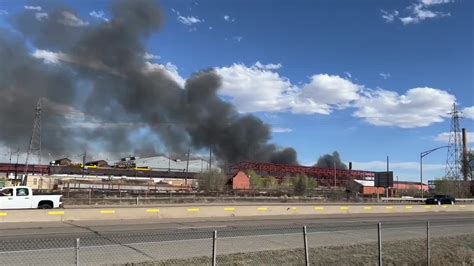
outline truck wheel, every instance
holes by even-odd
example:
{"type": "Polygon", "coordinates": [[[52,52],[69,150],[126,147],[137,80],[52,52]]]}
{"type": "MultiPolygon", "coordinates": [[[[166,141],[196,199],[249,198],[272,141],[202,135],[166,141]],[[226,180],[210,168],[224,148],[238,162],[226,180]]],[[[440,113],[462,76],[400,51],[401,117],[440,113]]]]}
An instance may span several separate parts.
{"type": "Polygon", "coordinates": [[[40,209],[52,209],[52,206],[49,204],[42,204],[37,207],[40,209]]]}

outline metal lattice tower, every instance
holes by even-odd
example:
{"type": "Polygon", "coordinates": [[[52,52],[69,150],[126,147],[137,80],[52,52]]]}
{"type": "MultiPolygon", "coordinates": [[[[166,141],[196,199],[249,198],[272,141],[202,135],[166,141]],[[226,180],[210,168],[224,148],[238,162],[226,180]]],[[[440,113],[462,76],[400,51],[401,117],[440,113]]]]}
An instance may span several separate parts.
{"type": "Polygon", "coordinates": [[[42,106],[41,99],[39,99],[35,110],[35,117],[34,119],[32,133],[26,158],[25,165],[24,173],[25,177],[27,175],[30,156],[35,155],[38,157],[38,164],[41,164],[41,114],[42,106]]]}
{"type": "Polygon", "coordinates": [[[462,180],[461,164],[462,166],[462,140],[460,127],[459,120],[461,113],[457,109],[456,105],[454,102],[452,111],[449,114],[452,116],[451,121],[451,127],[449,135],[449,143],[447,155],[446,167],[446,171],[445,175],[446,179],[451,180],[462,180]]]}

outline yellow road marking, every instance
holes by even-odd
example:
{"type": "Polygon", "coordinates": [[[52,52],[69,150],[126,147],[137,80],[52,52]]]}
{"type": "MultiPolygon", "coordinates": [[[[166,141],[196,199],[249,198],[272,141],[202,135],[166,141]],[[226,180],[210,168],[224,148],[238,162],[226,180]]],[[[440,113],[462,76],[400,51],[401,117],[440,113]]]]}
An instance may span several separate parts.
{"type": "Polygon", "coordinates": [[[362,208],[365,210],[372,210],[372,207],[368,206],[362,208]]]}
{"type": "Polygon", "coordinates": [[[461,208],[465,208],[467,206],[463,205],[458,206],[461,208]]]}
{"type": "Polygon", "coordinates": [[[198,208],[188,208],[187,211],[190,212],[198,212],[201,210],[198,208]]]}
{"type": "Polygon", "coordinates": [[[0,217],[3,217],[9,215],[5,212],[0,212],[0,217]]]}
{"type": "Polygon", "coordinates": [[[386,209],[393,209],[393,206],[385,206],[386,209]]]}
{"type": "Polygon", "coordinates": [[[224,208],[224,211],[231,211],[231,212],[235,211],[235,208],[231,207],[227,207],[229,208],[224,208]]]}
{"type": "Polygon", "coordinates": [[[56,215],[60,216],[64,215],[64,211],[52,211],[47,213],[49,214],[47,215],[56,215]]]}
{"type": "Polygon", "coordinates": [[[297,210],[297,208],[296,207],[292,207],[291,210],[297,210]]]}
{"type": "Polygon", "coordinates": [[[405,206],[406,209],[412,209],[414,207],[412,206],[405,206]]]}
{"type": "Polygon", "coordinates": [[[448,208],[448,206],[441,206],[444,208],[448,208]]]}
{"type": "Polygon", "coordinates": [[[346,206],[343,206],[339,208],[341,209],[340,210],[342,211],[346,211],[350,208],[346,206]]]}
{"type": "Polygon", "coordinates": [[[424,206],[425,209],[431,209],[431,206],[424,206]]]}
{"type": "Polygon", "coordinates": [[[115,210],[101,210],[100,213],[103,214],[115,214],[115,210]]]}
{"type": "Polygon", "coordinates": [[[147,209],[146,212],[149,213],[158,213],[161,211],[158,209],[147,209]]]}
{"type": "Polygon", "coordinates": [[[266,211],[269,209],[265,207],[260,207],[256,209],[258,210],[256,211],[266,211]]]}
{"type": "Polygon", "coordinates": [[[319,211],[324,211],[324,207],[314,207],[314,210],[319,211]]]}

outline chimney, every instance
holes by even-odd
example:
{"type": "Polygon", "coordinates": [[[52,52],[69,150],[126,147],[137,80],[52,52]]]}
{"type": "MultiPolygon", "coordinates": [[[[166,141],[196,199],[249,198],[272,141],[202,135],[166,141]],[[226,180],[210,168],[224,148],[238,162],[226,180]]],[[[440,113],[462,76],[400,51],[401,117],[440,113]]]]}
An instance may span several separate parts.
{"type": "Polygon", "coordinates": [[[349,170],[352,170],[352,162],[349,162],[349,170]]]}
{"type": "Polygon", "coordinates": [[[462,128],[462,143],[463,147],[462,162],[462,174],[463,172],[464,181],[468,181],[469,175],[468,155],[467,146],[467,135],[466,128],[462,128]]]}

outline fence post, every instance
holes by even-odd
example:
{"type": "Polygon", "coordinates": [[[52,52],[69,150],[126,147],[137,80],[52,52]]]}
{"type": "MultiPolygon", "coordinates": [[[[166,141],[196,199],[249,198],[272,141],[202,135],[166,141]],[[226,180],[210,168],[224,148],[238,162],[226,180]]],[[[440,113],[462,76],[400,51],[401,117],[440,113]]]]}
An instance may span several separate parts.
{"type": "Polygon", "coordinates": [[[431,265],[431,261],[430,246],[430,229],[429,231],[430,226],[429,221],[427,221],[426,226],[426,232],[427,240],[426,244],[427,260],[427,265],[429,266],[431,265]]]}
{"type": "Polygon", "coordinates": [[[88,204],[91,205],[92,190],[92,188],[89,189],[88,200],[88,204]]]}
{"type": "Polygon", "coordinates": [[[379,222],[377,226],[378,232],[378,252],[379,258],[378,265],[381,266],[382,266],[382,244],[381,227],[381,222],[379,222]]]}
{"type": "Polygon", "coordinates": [[[78,266],[79,264],[79,254],[80,240],[78,237],[76,240],[75,255],[75,265],[78,266]]]}
{"type": "Polygon", "coordinates": [[[309,254],[308,250],[307,235],[307,230],[306,226],[303,226],[303,230],[304,244],[305,260],[305,265],[308,266],[309,266],[309,254]]]}
{"type": "Polygon", "coordinates": [[[216,266],[216,259],[217,255],[216,250],[217,246],[216,248],[217,231],[215,230],[214,229],[213,234],[212,255],[212,266],[216,266]]]}
{"type": "Polygon", "coordinates": [[[139,205],[139,197],[136,197],[136,205],[139,205]]]}

